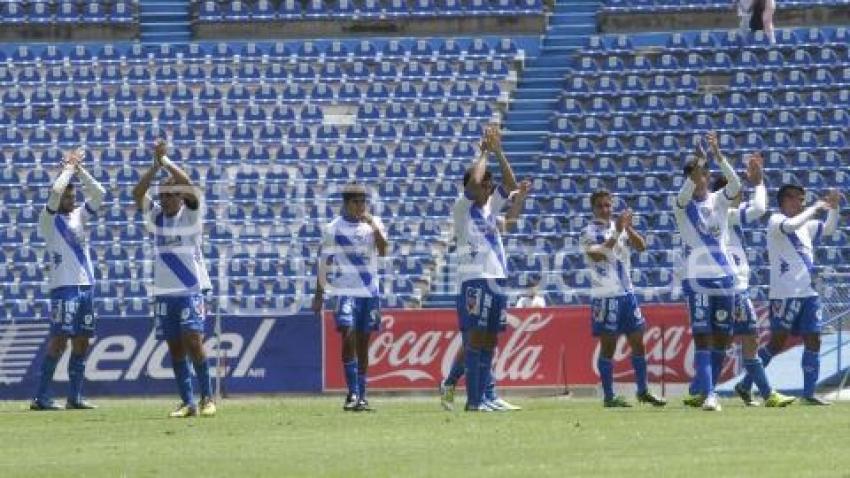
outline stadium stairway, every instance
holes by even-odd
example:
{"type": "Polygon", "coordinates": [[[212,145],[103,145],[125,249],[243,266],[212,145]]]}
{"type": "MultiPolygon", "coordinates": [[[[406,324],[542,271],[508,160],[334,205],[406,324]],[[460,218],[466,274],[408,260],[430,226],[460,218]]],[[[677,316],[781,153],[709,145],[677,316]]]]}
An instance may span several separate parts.
{"type": "Polygon", "coordinates": [[[188,42],[191,38],[190,6],[188,0],[139,0],[139,7],[141,42],[158,44],[188,42]]]}
{"type": "Polygon", "coordinates": [[[549,119],[553,112],[562,89],[569,62],[575,51],[584,45],[588,36],[597,33],[596,15],[602,4],[596,0],[556,0],[553,11],[549,16],[547,30],[543,37],[540,55],[527,63],[512,99],[504,124],[504,149],[519,173],[535,170],[533,159],[540,151],[549,129],[549,119]]]}
{"type": "MultiPolygon", "coordinates": [[[[850,366],[850,341],[846,330],[841,336],[837,333],[822,334],[820,373],[819,386],[836,386],[850,366]]],[[[774,357],[766,369],[767,377],[774,388],[783,392],[798,394],[802,392],[803,386],[802,370],[800,366],[803,350],[803,345],[797,345],[774,357]]],[[[716,389],[719,394],[726,396],[734,395],[734,385],[744,377],[742,373],[733,379],[718,385],[716,389]]]]}

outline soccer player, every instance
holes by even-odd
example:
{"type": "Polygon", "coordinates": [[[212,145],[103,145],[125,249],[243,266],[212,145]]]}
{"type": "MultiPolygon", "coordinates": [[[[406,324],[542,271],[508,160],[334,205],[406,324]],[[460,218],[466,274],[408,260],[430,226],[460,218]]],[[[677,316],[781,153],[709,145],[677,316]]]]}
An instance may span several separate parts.
{"type": "Polygon", "coordinates": [[[465,334],[464,347],[465,372],[467,377],[467,411],[492,411],[483,403],[485,390],[493,379],[491,371],[493,354],[498,338],[498,333],[506,328],[507,297],[504,290],[507,274],[507,263],[500,233],[514,224],[530,189],[530,183],[526,182],[519,188],[511,167],[502,150],[500,136],[495,127],[487,127],[481,149],[482,154],[464,175],[464,194],[456,202],[453,209],[454,231],[457,243],[459,292],[457,306],[461,332],[465,334]],[[499,161],[503,184],[495,187],[491,174],[487,169],[488,152],[494,152],[499,161]],[[518,191],[511,209],[503,221],[497,216],[514,191],[518,191]]]}
{"type": "Polygon", "coordinates": [[[590,199],[594,218],[584,229],[580,241],[591,276],[592,288],[591,318],[593,335],[599,339],[601,350],[597,365],[603,388],[604,407],[632,407],[624,397],[613,394],[614,381],[612,360],[619,335],[624,333],[632,350],[631,362],[635,373],[638,401],[660,407],[666,405],[666,401],[652,394],[647,388],[647,372],[643,336],[645,321],[638,306],[630,276],[630,250],[645,251],[647,242],[635,229],[632,224],[633,214],[630,210],[623,211],[614,221],[612,207],[612,196],[606,189],[593,192],[590,199]]]}
{"type": "MultiPolygon", "coordinates": [[[[730,341],[729,331],[741,339],[745,370],[757,385],[766,407],[784,407],[794,402],[796,398],[783,395],[773,390],[765,374],[763,365],[757,356],[758,343],[756,314],[748,293],[750,270],[745,249],[743,226],[754,223],[765,214],[767,205],[767,194],[763,181],[762,158],[757,154],[749,157],[747,164],[747,181],[755,187],[752,201],[742,203],[742,192],[733,199],[728,214],[729,233],[727,237],[727,244],[735,274],[735,297],[731,330],[716,331],[712,338],[712,378],[717,384],[730,341]]],[[[736,387],[736,391],[748,406],[758,405],[750,392],[750,388],[736,387]]],[[[716,193],[726,185],[726,178],[720,177],[711,187],[716,193]]]]}
{"type": "Polygon", "coordinates": [[[92,294],[94,283],[94,275],[85,230],[88,220],[97,213],[105,194],[103,186],[92,177],[81,164],[82,156],[78,151],[68,154],[60,174],[52,185],[47,204],[39,216],[39,229],[45,240],[50,262],[49,283],[52,317],[47,352],[41,365],[41,373],[37,393],[29,408],[33,410],[57,410],[62,408],[50,397],[50,387],[58,360],[64,351],[70,338],[72,350],[68,365],[69,386],[66,409],[94,409],[94,405],[82,397],[82,390],[87,350],[95,329],[95,319],[92,294]],[[83,206],[75,207],[76,190],[71,180],[76,172],[82,182],[87,199],[83,206]]]}
{"type": "MultiPolygon", "coordinates": [[[[813,246],[824,236],[833,234],[837,228],[841,195],[835,191],[831,191],[820,201],[804,210],[805,192],[802,187],[790,183],[781,187],[778,193],[779,212],[772,215],[769,219],[767,241],[770,271],[770,301],[771,341],[757,352],[764,366],[768,365],[773,357],[782,350],[789,334],[803,337],[804,349],[801,364],[803,375],[803,394],[801,403],[808,405],[831,405],[828,401],[814,395],[819,374],[820,358],[822,308],[819,296],[813,285],[814,273],[814,255],[813,246]],[[815,219],[819,211],[828,211],[826,222],[815,219]]],[[[735,387],[739,393],[750,390],[754,377],[750,374],[735,387]]]]}
{"type": "Polygon", "coordinates": [[[712,132],[707,135],[710,151],[727,181],[727,185],[717,192],[708,192],[709,173],[705,151],[700,145],[696,159],[688,160],[683,169],[685,180],[675,202],[674,213],[683,244],[682,271],[682,287],[687,300],[692,333],[695,344],[694,365],[697,397],[685,397],[686,405],[697,399],[704,410],[719,411],[721,406],[715,394],[711,362],[711,340],[714,333],[727,333],[734,310],[735,292],[735,274],[727,248],[728,220],[728,208],[741,189],[741,181],[720,150],[716,133],[712,132]]]}
{"type": "Polygon", "coordinates": [[[371,411],[367,398],[367,376],[369,360],[368,349],[372,332],[379,330],[381,322],[380,307],[380,291],[378,271],[378,256],[386,256],[389,245],[385,228],[381,220],[368,212],[367,190],[363,185],[353,184],[346,186],[342,194],[343,200],[342,213],[323,228],[319,270],[312,308],[316,313],[321,314],[325,291],[336,297],[334,315],[337,329],[342,338],[342,360],[348,391],[343,407],[345,411],[371,411]]]}
{"type": "Polygon", "coordinates": [[[166,156],[166,143],[160,140],[155,147],[153,164],[142,176],[132,192],[136,204],[146,215],[146,223],[154,233],[154,308],[156,337],[167,341],[177,385],[182,402],[169,416],[175,418],[195,416],[215,416],[216,406],[213,399],[209,364],[203,346],[204,318],[204,294],[212,289],[202,253],[202,215],[199,191],[192,183],[187,173],[166,156]],[[158,186],[158,202],[153,201],[148,192],[155,177],[160,170],[165,170],[170,176],[158,186]],[[194,397],[191,368],[186,356],[191,358],[200,388],[200,411],[194,397]]]}

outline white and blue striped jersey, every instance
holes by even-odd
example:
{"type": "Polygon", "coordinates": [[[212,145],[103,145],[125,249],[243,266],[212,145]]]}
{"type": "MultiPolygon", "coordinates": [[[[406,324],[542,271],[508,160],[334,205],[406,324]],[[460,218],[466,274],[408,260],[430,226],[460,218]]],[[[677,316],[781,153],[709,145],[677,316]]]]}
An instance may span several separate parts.
{"type": "Polygon", "coordinates": [[[482,207],[476,206],[466,194],[458,198],[453,208],[453,225],[457,248],[458,272],[458,287],[466,281],[476,279],[503,279],[507,277],[507,264],[505,252],[500,233],[498,215],[508,201],[509,195],[501,184],[490,196],[486,204],[482,207]]]}
{"type": "MultiPolygon", "coordinates": [[[[326,282],[324,286],[325,292],[331,295],[350,297],[380,297],[380,288],[378,270],[378,255],[373,227],[367,223],[343,216],[338,216],[322,229],[322,260],[329,266],[324,278],[326,282]]],[[[386,237],[384,225],[379,218],[373,217],[375,224],[386,237]]]]}
{"type": "Polygon", "coordinates": [[[51,290],[59,287],[68,286],[94,285],[94,272],[89,252],[88,239],[85,229],[86,223],[96,212],[90,203],[86,202],[69,213],[64,214],[50,211],[46,206],[39,215],[39,229],[45,240],[49,263],[48,286],[51,290]]]}
{"type": "Polygon", "coordinates": [[[585,227],[580,238],[580,244],[584,253],[585,262],[590,272],[591,282],[591,297],[598,298],[606,298],[622,296],[633,290],[633,286],[630,275],[631,267],[630,250],[627,233],[623,230],[618,235],[614,221],[602,222],[594,220],[585,227]],[[612,250],[607,254],[605,261],[592,261],[588,253],[590,247],[603,243],[617,235],[616,242],[612,250]]]}
{"type": "Polygon", "coordinates": [[[148,227],[154,231],[154,269],[153,296],[183,296],[201,293],[212,289],[202,251],[202,242],[203,224],[200,206],[195,211],[184,204],[174,216],[165,215],[159,203],[148,201],[150,215],[147,222],[148,227]]]}
{"type": "Polygon", "coordinates": [[[715,284],[719,281],[725,287],[732,287],[735,275],[728,251],[728,214],[730,199],[726,197],[726,189],[716,192],[707,194],[706,198],[702,200],[691,199],[684,207],[677,202],[674,207],[674,212],[683,247],[682,262],[682,280],[708,286],[708,281],[715,284]]]}
{"type": "Polygon", "coordinates": [[[732,267],[735,272],[735,290],[742,293],[748,289],[750,269],[746,253],[746,247],[743,227],[755,224],[766,210],[766,189],[764,184],[756,185],[753,201],[741,203],[737,208],[730,208],[728,218],[729,225],[728,242],[728,249],[732,262],[732,267]]]}
{"type": "Polygon", "coordinates": [[[770,218],[768,226],[767,243],[770,267],[770,284],[769,299],[779,299],[809,297],[818,295],[813,286],[814,262],[814,255],[813,244],[820,240],[825,226],[823,221],[812,219],[795,231],[787,232],[783,225],[789,218],[781,213],[774,213],[770,218]]]}

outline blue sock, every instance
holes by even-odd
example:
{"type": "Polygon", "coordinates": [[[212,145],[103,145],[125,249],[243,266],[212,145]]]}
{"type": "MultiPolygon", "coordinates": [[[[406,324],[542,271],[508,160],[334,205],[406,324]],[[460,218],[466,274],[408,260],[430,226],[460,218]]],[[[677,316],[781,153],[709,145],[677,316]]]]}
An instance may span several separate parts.
{"type": "Polygon", "coordinates": [[[495,391],[495,379],[492,374],[492,369],[489,375],[489,381],[486,386],[484,392],[484,398],[489,401],[493,401],[497,399],[497,395],[495,391]]]}
{"type": "Polygon", "coordinates": [[[766,376],[763,364],[761,360],[757,358],[752,359],[745,359],[744,363],[747,373],[747,377],[756,384],[762,397],[766,399],[772,393],[772,389],[766,376]]]}
{"type": "Polygon", "coordinates": [[[189,363],[186,359],[180,360],[182,361],[173,362],[173,368],[178,388],[179,394],[184,404],[189,405],[194,405],[194,400],[191,376],[191,372],[189,367],[189,363]]]}
{"type": "Polygon", "coordinates": [[[366,399],[367,383],[367,373],[358,371],[357,386],[357,394],[360,399],[366,399]]]}
{"type": "Polygon", "coordinates": [[[713,393],[714,387],[712,377],[712,368],[711,351],[704,349],[697,349],[694,356],[695,374],[696,372],[698,384],[699,393],[707,396],[713,393]]]}
{"type": "Polygon", "coordinates": [[[696,395],[700,393],[700,390],[699,375],[697,374],[696,373],[689,384],[688,393],[691,395],[696,395]]]}
{"type": "Polygon", "coordinates": [[[45,355],[44,359],[41,366],[41,372],[39,380],[39,384],[36,395],[36,400],[42,403],[45,403],[49,401],[51,397],[50,392],[50,384],[52,383],[53,377],[58,361],[59,357],[52,357],[49,355],[45,355]]]}
{"type": "Polygon", "coordinates": [[[712,383],[716,384],[720,382],[720,377],[727,354],[725,349],[711,349],[711,361],[712,383]]]}
{"type": "Polygon", "coordinates": [[[492,376],[491,369],[493,357],[493,350],[481,350],[479,362],[479,376],[478,381],[479,391],[479,395],[482,399],[486,398],[486,392],[488,387],[492,381],[492,376]]]}
{"type": "Polygon", "coordinates": [[[632,355],[631,361],[635,375],[636,386],[638,395],[647,392],[647,363],[644,355],[632,355]]]}
{"type": "Polygon", "coordinates": [[[69,386],[68,393],[68,401],[74,403],[79,403],[82,398],[82,387],[84,379],[84,374],[86,362],[86,356],[74,354],[72,353],[69,360],[68,365],[69,386]]]}
{"type": "Polygon", "coordinates": [[[192,363],[199,383],[200,392],[202,398],[212,398],[212,383],[209,364],[207,359],[203,359],[202,361],[192,363]]]}
{"type": "Polygon", "coordinates": [[[480,359],[481,351],[471,347],[466,349],[465,353],[466,375],[467,399],[467,408],[477,408],[480,404],[481,400],[480,385],[480,359]]]}
{"type": "MultiPolygon", "coordinates": [[[[766,347],[761,347],[758,351],[758,357],[760,358],[763,368],[766,368],[772,359],[774,354],[766,347]]],[[[740,383],[741,387],[746,390],[750,390],[754,382],[753,378],[748,373],[740,383]]]]}
{"type": "Polygon", "coordinates": [[[604,399],[609,400],[613,399],[614,395],[613,388],[613,365],[610,359],[607,359],[600,356],[597,361],[597,366],[602,384],[604,399]]]}
{"type": "Polygon", "coordinates": [[[344,372],[349,394],[357,394],[358,390],[358,369],[357,371],[358,364],[356,360],[352,360],[348,362],[343,362],[344,372]]]}
{"type": "Polygon", "coordinates": [[[819,352],[804,350],[801,362],[803,373],[803,398],[809,398],[814,396],[815,389],[817,380],[819,376],[820,360],[819,352]]]}
{"type": "Polygon", "coordinates": [[[443,383],[448,386],[452,386],[456,385],[465,372],[465,365],[464,361],[456,361],[453,365],[447,377],[443,383]]]}

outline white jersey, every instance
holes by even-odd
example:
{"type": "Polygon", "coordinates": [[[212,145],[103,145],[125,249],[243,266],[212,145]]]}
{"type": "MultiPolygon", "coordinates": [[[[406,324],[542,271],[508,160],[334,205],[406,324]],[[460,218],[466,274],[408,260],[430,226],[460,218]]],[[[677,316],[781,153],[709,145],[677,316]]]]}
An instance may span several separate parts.
{"type": "Polygon", "coordinates": [[[68,213],[64,214],[51,212],[45,207],[39,215],[39,225],[40,231],[46,242],[46,249],[49,256],[49,263],[48,286],[51,290],[60,287],[67,286],[94,285],[94,274],[88,246],[88,240],[85,230],[86,223],[96,212],[88,202],[68,213]]]}
{"type": "Polygon", "coordinates": [[[617,233],[614,221],[603,223],[594,220],[585,227],[580,238],[580,242],[584,255],[586,265],[590,272],[591,280],[591,297],[600,298],[618,297],[632,291],[633,287],[630,275],[631,265],[630,258],[631,252],[628,242],[628,234],[624,231],[617,233]],[[603,261],[593,261],[588,254],[590,247],[606,242],[613,237],[617,237],[613,248],[603,261]]]}
{"type": "Polygon", "coordinates": [[[456,202],[453,209],[454,234],[457,242],[458,272],[458,287],[466,281],[476,279],[503,279],[507,277],[507,261],[499,229],[498,214],[506,203],[509,196],[501,184],[490,196],[486,204],[482,207],[476,206],[473,201],[464,194],[456,202]]]}
{"type": "Polygon", "coordinates": [[[183,296],[201,293],[212,289],[211,283],[202,253],[202,239],[203,225],[200,207],[194,210],[184,204],[174,216],[166,216],[158,203],[150,202],[150,220],[153,224],[155,239],[154,258],[154,276],[153,287],[155,296],[183,296]]]}
{"type": "Polygon", "coordinates": [[[692,285],[696,283],[708,287],[717,287],[718,283],[725,287],[733,286],[735,273],[731,265],[732,261],[728,253],[728,212],[730,201],[723,190],[708,194],[702,202],[692,198],[683,208],[676,201],[674,213],[682,241],[683,252],[682,257],[682,278],[692,285]]]}
{"type": "Polygon", "coordinates": [[[765,214],[767,198],[766,190],[763,184],[757,184],[752,202],[741,203],[738,207],[729,209],[728,216],[729,233],[727,243],[729,254],[732,260],[731,264],[735,273],[735,291],[740,292],[745,292],[749,286],[750,267],[747,259],[743,227],[756,224],[759,218],[765,214]]]}
{"type": "Polygon", "coordinates": [[[808,221],[796,231],[786,232],[783,227],[783,223],[789,218],[783,214],[777,212],[771,216],[768,226],[767,243],[770,267],[770,286],[769,299],[778,299],[818,296],[813,286],[814,262],[813,244],[819,240],[823,232],[824,225],[822,221],[813,219],[808,221]]]}
{"type": "MultiPolygon", "coordinates": [[[[380,297],[380,288],[378,270],[378,254],[373,227],[366,222],[351,220],[343,216],[338,216],[322,229],[322,258],[330,266],[325,277],[326,282],[325,290],[329,295],[352,297],[380,297]]],[[[384,225],[377,216],[373,221],[386,237],[384,225]]]]}

